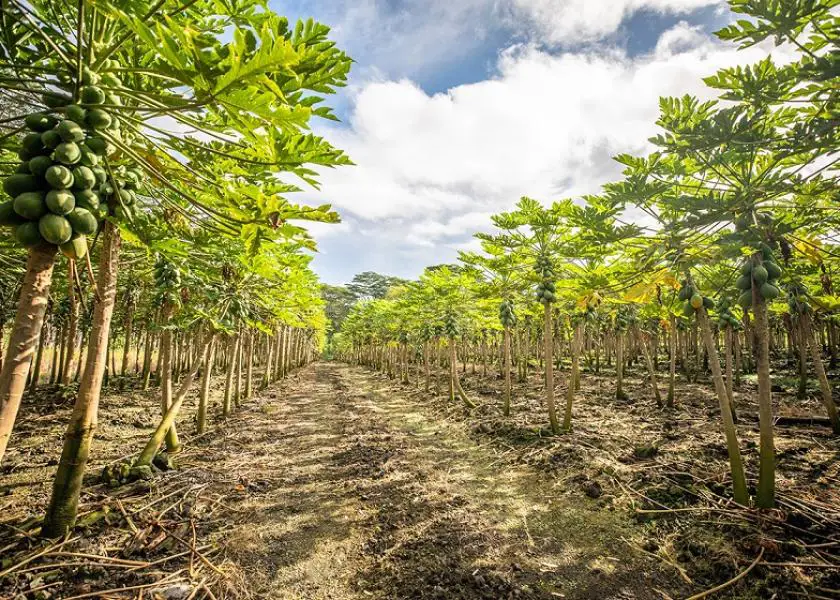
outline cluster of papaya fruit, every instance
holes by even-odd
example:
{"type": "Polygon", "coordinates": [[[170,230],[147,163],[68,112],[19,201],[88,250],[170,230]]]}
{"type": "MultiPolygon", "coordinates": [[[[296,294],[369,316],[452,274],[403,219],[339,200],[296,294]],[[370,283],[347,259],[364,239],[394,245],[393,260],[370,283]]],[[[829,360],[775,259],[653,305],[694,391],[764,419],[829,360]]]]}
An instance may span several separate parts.
{"type": "Polygon", "coordinates": [[[516,323],[516,319],[513,302],[508,299],[504,299],[499,307],[499,318],[503,327],[508,328],[514,327],[516,323]]]}
{"type": "Polygon", "coordinates": [[[678,295],[679,299],[685,302],[683,310],[683,315],[690,318],[702,307],[709,310],[715,307],[713,298],[702,296],[697,289],[686,280],[682,286],[678,295]]]}
{"type": "Polygon", "coordinates": [[[761,258],[754,257],[745,261],[741,266],[741,275],[736,283],[736,287],[742,292],[738,303],[745,309],[752,307],[753,289],[757,291],[764,300],[773,300],[779,296],[780,290],[775,283],[782,274],[782,269],[774,259],[772,250],[766,243],[760,246],[761,258]]]}
{"type": "Polygon", "coordinates": [[[731,311],[730,301],[725,298],[718,304],[718,324],[721,329],[725,329],[728,325],[736,329],[740,326],[740,322],[736,316],[731,311]]]}
{"type": "Polygon", "coordinates": [[[537,286],[536,293],[537,301],[544,304],[548,304],[556,301],[556,287],[554,282],[555,274],[553,267],[550,260],[547,256],[540,254],[536,259],[535,270],[540,280],[537,286]]]}
{"type": "MultiPolygon", "coordinates": [[[[120,120],[104,109],[104,105],[120,105],[120,99],[98,87],[100,76],[85,68],[78,103],[73,103],[70,96],[59,92],[44,93],[43,100],[50,110],[29,115],[23,120],[28,133],[22,139],[18,155],[21,161],[15,172],[4,179],[3,190],[11,199],[0,203],[0,225],[13,226],[15,239],[24,247],[33,247],[45,243],[59,246],[65,255],[73,259],[83,258],[88,251],[87,236],[95,234],[101,221],[109,215],[109,204],[117,209],[134,206],[135,192],[141,180],[142,171],[109,165],[106,160],[116,152],[116,148],[108,139],[122,139],[120,120]]],[[[59,88],[70,89],[73,84],[65,78],[59,88]]],[[[116,86],[120,82],[112,75],[108,75],[109,85],[116,86]]]]}
{"type": "Polygon", "coordinates": [[[788,305],[792,315],[802,315],[812,313],[812,308],[806,298],[807,294],[807,290],[800,284],[796,284],[789,287],[788,296],[788,305]]]}
{"type": "Polygon", "coordinates": [[[453,312],[449,312],[444,316],[443,331],[448,338],[452,339],[457,337],[460,333],[460,329],[458,326],[457,320],[453,312]]]}

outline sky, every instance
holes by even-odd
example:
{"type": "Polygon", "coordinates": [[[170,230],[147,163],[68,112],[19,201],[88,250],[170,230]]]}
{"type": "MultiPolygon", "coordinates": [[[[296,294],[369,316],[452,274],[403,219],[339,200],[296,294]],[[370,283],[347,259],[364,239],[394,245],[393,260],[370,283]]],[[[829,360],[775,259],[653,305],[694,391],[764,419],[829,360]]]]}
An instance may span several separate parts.
{"type": "Polygon", "coordinates": [[[709,99],[714,95],[701,80],[723,66],[754,63],[770,51],[762,46],[741,51],[719,40],[712,34],[734,18],[722,0],[272,0],[273,9],[292,18],[312,17],[333,27],[332,38],[356,61],[347,87],[329,100],[342,122],[315,122],[313,130],[347,152],[357,166],[322,171],[320,191],[306,190],[298,200],[310,203],[330,203],[342,215],[342,224],[310,226],[320,250],[312,266],[325,283],[343,284],[362,270],[415,279],[425,266],[455,261],[460,250],[477,250],[474,232],[491,230],[490,215],[512,208],[522,195],[547,202],[599,192],[602,185],[619,177],[621,169],[611,158],[620,153],[649,153],[661,96],[690,94],[709,99]]]}

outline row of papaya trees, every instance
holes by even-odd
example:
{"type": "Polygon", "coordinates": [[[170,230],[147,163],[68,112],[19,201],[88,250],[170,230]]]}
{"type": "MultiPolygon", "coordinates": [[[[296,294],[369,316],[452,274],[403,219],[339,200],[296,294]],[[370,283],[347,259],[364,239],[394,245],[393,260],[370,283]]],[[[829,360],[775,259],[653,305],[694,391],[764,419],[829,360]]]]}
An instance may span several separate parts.
{"type": "Polygon", "coordinates": [[[207,428],[211,375],[225,374],[225,396],[218,416],[225,417],[255,390],[311,359],[320,342],[324,320],[317,279],[309,267],[314,243],[297,221],[337,222],[329,206],[301,206],[287,200],[304,186],[317,186],[317,168],[350,164],[345,154],[308,130],[313,118],[336,119],[323,99],[345,83],[352,60],[329,40],[329,28],[312,20],[291,24],[261,0],[90,0],[57,3],[49,0],[9,0],[0,6],[0,93],[3,97],[0,142],[3,290],[0,313],[8,341],[3,347],[0,377],[0,462],[10,443],[24,392],[52,384],[75,399],[41,532],[45,537],[63,536],[75,523],[83,477],[91,453],[105,378],[125,384],[132,377],[160,383],[161,413],[159,424],[136,459],[108,473],[110,480],[146,476],[161,446],[174,453],[181,447],[175,420],[192,385],[201,379],[197,430],[207,428]]]}
{"type": "Polygon", "coordinates": [[[624,369],[638,360],[657,405],[674,406],[677,371],[698,382],[709,376],[718,400],[731,471],[734,500],[748,506],[750,498],[736,426],[738,409],[733,403],[733,389],[747,373],[755,376],[760,434],[758,480],[754,501],[758,507],[773,507],[775,500],[773,359],[789,357],[805,394],[809,367],[817,377],[826,423],[840,435],[840,422],[826,365],[834,367],[838,352],[837,309],[840,305],[832,277],[838,265],[838,143],[840,139],[837,64],[840,29],[835,0],[730,0],[732,10],[747,17],[718,32],[718,37],[747,46],[775,43],[796,56],[788,63],[776,65],[770,57],[752,66],[725,68],[704,80],[718,99],[703,102],[693,97],[662,98],[652,152],[643,156],[621,155],[615,158],[624,168],[622,179],[604,186],[601,194],[546,205],[524,197],[513,210],[492,217],[493,230],[475,235],[482,251],[461,253],[459,264],[431,267],[416,281],[391,291],[390,297],[356,305],[334,339],[335,353],[346,359],[380,368],[406,381],[414,374],[429,385],[433,374],[448,368],[450,397],[475,405],[458,380],[458,360],[500,370],[505,383],[501,411],[510,414],[513,370],[523,379],[538,359],[544,379],[548,424],[554,434],[571,431],[582,362],[596,371],[602,362],[615,364],[615,396],[624,397],[624,369]],[[558,408],[555,398],[554,369],[567,365],[565,402],[558,408]],[[662,378],[667,379],[667,396],[659,391],[662,378]],[[659,367],[663,355],[669,364],[664,374],[659,367]]]}

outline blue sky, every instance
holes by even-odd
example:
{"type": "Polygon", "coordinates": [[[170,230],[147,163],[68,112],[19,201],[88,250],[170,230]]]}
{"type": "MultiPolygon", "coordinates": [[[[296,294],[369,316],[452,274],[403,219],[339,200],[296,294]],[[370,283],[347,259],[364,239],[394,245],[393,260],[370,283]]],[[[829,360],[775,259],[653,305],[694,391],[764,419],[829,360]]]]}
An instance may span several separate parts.
{"type": "Polygon", "coordinates": [[[365,269],[405,277],[416,277],[426,265],[452,261],[460,250],[475,248],[473,233],[490,228],[489,215],[512,207],[523,194],[545,201],[596,192],[620,172],[610,157],[621,152],[647,153],[660,95],[709,95],[700,78],[728,64],[753,62],[767,54],[762,47],[740,52],[711,35],[732,18],[723,0],[295,0],[271,3],[275,10],[292,18],[311,17],[333,26],[333,37],[356,61],[348,87],[331,100],[343,122],[316,124],[316,131],[349,153],[358,166],[324,172],[322,191],[304,193],[305,201],[331,203],[342,214],[343,224],[312,228],[321,250],[312,265],[326,283],[341,284],[365,269]]]}

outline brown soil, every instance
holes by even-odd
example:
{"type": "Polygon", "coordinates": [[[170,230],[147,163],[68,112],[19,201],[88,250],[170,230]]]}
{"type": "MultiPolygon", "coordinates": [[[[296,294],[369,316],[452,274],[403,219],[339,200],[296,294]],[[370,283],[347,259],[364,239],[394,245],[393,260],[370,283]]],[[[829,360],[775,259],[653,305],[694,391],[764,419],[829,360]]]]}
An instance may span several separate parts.
{"type": "MultiPolygon", "coordinates": [[[[483,404],[471,413],[438,397],[357,368],[319,362],[246,404],[224,425],[188,442],[175,470],[158,474],[155,480],[112,489],[94,480],[102,466],[142,447],[158,412],[155,392],[127,391],[104,398],[90,480],[85,492],[81,527],[67,545],[45,544],[31,535],[46,501],[68,407],[37,397],[25,405],[0,477],[0,598],[286,598],[290,599],[421,598],[625,599],[682,598],[725,581],[747,567],[758,548],[768,547],[766,561],[793,560],[771,516],[765,537],[756,534],[751,521],[704,511],[709,502],[726,512],[726,494],[712,406],[702,395],[667,413],[642,403],[605,401],[607,383],[582,391],[573,435],[544,438],[536,383],[518,389],[515,417],[504,421],[498,414],[498,382],[493,378],[467,378],[483,404]],[[641,513],[661,506],[698,508],[698,513],[641,513]],[[709,481],[698,484],[697,459],[709,481]],[[47,551],[24,565],[20,561],[47,551]]],[[[814,597],[832,597],[833,574],[761,565],[724,595],[735,598],[783,598],[803,584],[814,597]]],[[[837,442],[814,429],[803,435],[820,435],[818,444],[780,440],[782,489],[792,494],[789,463],[822,470],[809,476],[812,483],[837,478],[837,442]]],[[[820,546],[824,554],[807,560],[833,561],[837,547],[820,546]]],[[[832,541],[838,533],[799,523],[832,541]]],[[[629,380],[628,393],[643,396],[640,383],[629,380]]],[[[821,502],[836,502],[835,491],[818,496],[821,502]]]]}

